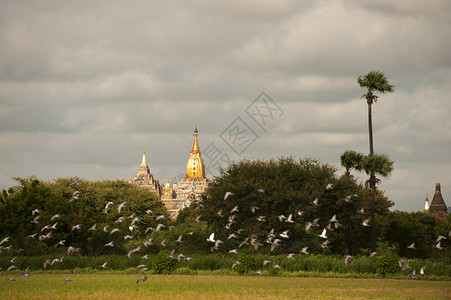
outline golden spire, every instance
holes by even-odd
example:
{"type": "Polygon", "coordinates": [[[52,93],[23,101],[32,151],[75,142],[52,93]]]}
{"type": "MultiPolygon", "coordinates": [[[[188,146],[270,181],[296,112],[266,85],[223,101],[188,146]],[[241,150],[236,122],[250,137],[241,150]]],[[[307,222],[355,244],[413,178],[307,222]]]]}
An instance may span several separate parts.
{"type": "Polygon", "coordinates": [[[205,168],[203,160],[201,156],[201,155],[198,143],[198,136],[197,123],[195,128],[194,135],[194,142],[193,147],[191,151],[190,157],[187,164],[187,171],[185,179],[186,178],[205,178],[205,168]]]}
{"type": "Polygon", "coordinates": [[[198,142],[198,136],[197,123],[195,128],[194,135],[194,142],[193,147],[191,153],[200,153],[198,142]]]}
{"type": "Polygon", "coordinates": [[[143,152],[143,156],[141,166],[146,166],[147,165],[146,161],[145,150],[143,152]]]}

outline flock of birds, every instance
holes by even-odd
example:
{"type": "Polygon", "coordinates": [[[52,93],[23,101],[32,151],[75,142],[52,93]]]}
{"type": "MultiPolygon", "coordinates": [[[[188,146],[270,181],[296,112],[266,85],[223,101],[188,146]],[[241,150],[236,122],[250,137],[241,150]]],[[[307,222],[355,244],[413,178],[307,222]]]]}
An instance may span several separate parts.
{"type": "MultiPolygon", "coordinates": [[[[243,229],[232,230],[233,224],[237,223],[236,214],[240,212],[240,207],[234,206],[226,217],[222,209],[215,214],[220,218],[229,218],[225,228],[229,231],[227,239],[237,239],[243,235],[243,229]]],[[[59,213],[50,218],[51,224],[44,225],[40,231],[27,236],[31,238],[37,238],[41,241],[50,240],[54,230],[58,230],[58,219],[62,217],[59,213]]],[[[271,252],[282,245],[282,241],[290,239],[290,228],[276,234],[274,228],[267,233],[265,243],[270,245],[271,252]]],[[[128,227],[130,234],[123,234],[123,240],[134,239],[132,233],[138,229],[138,224],[142,220],[133,212],[130,216],[120,216],[114,223],[124,223],[127,219],[131,220],[128,227]]],[[[319,237],[324,241],[319,245],[323,248],[328,248],[329,242],[327,234],[341,226],[335,213],[328,221],[328,225],[323,228],[319,237]]],[[[238,254],[240,248],[249,245],[257,249],[263,245],[257,238],[256,234],[250,234],[242,240],[237,248],[227,250],[231,254],[238,254]]],[[[165,228],[172,230],[176,226],[168,226],[163,224],[162,220],[167,219],[166,215],[159,215],[154,218],[158,225],[154,228],[148,226],[145,230],[145,234],[165,228]]],[[[133,255],[154,244],[153,237],[147,239],[140,245],[128,251],[127,255],[129,259],[133,255]]],[[[294,224],[296,217],[304,215],[304,211],[298,211],[287,216],[279,214],[278,219],[281,223],[294,224]]],[[[67,247],[66,255],[73,255],[83,249],[65,244],[67,240],[63,239],[55,243],[54,247],[67,247]]],[[[214,231],[206,240],[211,244],[211,252],[219,250],[223,241],[215,237],[214,231]]],[[[86,230],[91,231],[101,230],[111,235],[122,231],[118,228],[112,228],[108,225],[98,229],[96,223],[86,230]]],[[[136,283],[147,281],[145,272],[150,269],[147,265],[141,264],[136,267],[141,274],[136,283]]],[[[57,263],[63,263],[64,255],[60,258],[46,259],[43,263],[44,270],[57,263]]],[[[12,250],[12,245],[5,246],[10,242],[11,237],[5,237],[0,242],[0,253],[12,250]]],[[[192,258],[176,252],[176,246],[167,257],[178,260],[191,260],[192,258]]],[[[319,227],[319,217],[304,224],[306,233],[313,227],[319,227]]],[[[260,208],[256,206],[250,206],[251,211],[259,222],[266,222],[266,216],[258,216],[257,212],[260,208]]],[[[33,209],[32,214],[33,218],[32,223],[40,224],[40,209],[33,209]]],[[[410,269],[407,261],[399,259],[399,266],[402,271],[410,269]]],[[[115,204],[110,200],[102,211],[107,215],[115,204]]],[[[274,264],[269,260],[263,260],[263,266],[271,265],[275,269],[281,269],[280,265],[274,264]]],[[[10,260],[11,265],[7,268],[7,272],[17,269],[15,262],[16,256],[10,260]]],[[[80,197],[80,191],[75,191],[68,202],[77,201],[80,197]]],[[[441,240],[448,238],[444,236],[439,236],[436,241],[435,248],[442,249],[441,240]]],[[[127,205],[126,200],[117,206],[117,211],[119,215],[127,205]]],[[[174,242],[177,246],[183,243],[184,234],[181,234],[174,242]]],[[[20,274],[26,278],[30,277],[30,268],[28,267],[20,274]]],[[[76,224],[72,226],[71,231],[81,230],[84,224],[76,224]]],[[[299,254],[309,255],[308,246],[301,248],[299,254]]],[[[350,263],[352,256],[346,255],[343,262],[346,266],[350,263]]],[[[349,195],[345,198],[345,202],[351,202],[356,195],[349,195]]],[[[164,239],[157,244],[166,248],[168,240],[164,239]]],[[[103,245],[105,247],[116,247],[113,240],[103,245]]],[[[231,192],[225,192],[224,201],[235,194],[231,192]]],[[[286,255],[287,259],[294,259],[297,253],[290,253],[286,255]]],[[[104,269],[108,269],[108,260],[98,267],[104,269]]],[[[361,223],[362,226],[369,226],[370,219],[368,218],[361,223]]],[[[319,199],[315,198],[310,205],[318,206],[319,199]]],[[[242,263],[236,260],[232,265],[232,269],[242,263]]],[[[419,271],[420,275],[425,275],[425,265],[419,271]]],[[[408,275],[413,279],[416,275],[415,269],[408,275]]],[[[195,219],[196,222],[202,222],[200,213],[195,219]]],[[[326,190],[333,189],[333,184],[327,184],[326,190]]],[[[68,278],[63,281],[62,286],[72,280],[68,278]]],[[[415,250],[415,242],[407,247],[415,250]]],[[[6,282],[16,281],[15,276],[10,278],[6,282]]],[[[149,215],[154,214],[150,209],[144,212],[149,215]]],[[[21,254],[24,249],[17,249],[16,253],[21,254]]],[[[362,207],[357,213],[364,214],[364,210],[362,207]]],[[[204,205],[198,202],[196,210],[204,205]]],[[[142,255],[142,259],[148,259],[149,255],[142,255]]],[[[195,232],[189,232],[184,235],[193,235],[195,232]]],[[[254,273],[259,275],[263,272],[259,270],[254,273]]],[[[264,193],[264,189],[260,189],[256,192],[264,193]]],[[[374,256],[378,254],[374,252],[369,255],[374,256]]],[[[3,273],[0,267],[0,277],[3,273]]],[[[76,274],[75,270],[69,273],[76,274]]]]}

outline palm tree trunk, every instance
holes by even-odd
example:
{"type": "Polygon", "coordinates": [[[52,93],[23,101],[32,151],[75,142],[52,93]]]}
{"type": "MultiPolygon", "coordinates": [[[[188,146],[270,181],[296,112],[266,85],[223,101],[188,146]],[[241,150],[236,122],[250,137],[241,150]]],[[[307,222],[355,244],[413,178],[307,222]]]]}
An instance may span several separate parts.
{"type": "Polygon", "coordinates": [[[368,119],[369,137],[370,154],[371,156],[374,152],[373,145],[373,141],[372,122],[372,100],[370,96],[367,100],[368,106],[368,119]]]}
{"type": "Polygon", "coordinates": [[[370,180],[370,186],[371,206],[371,251],[374,252],[376,251],[376,239],[375,220],[375,193],[376,177],[373,175],[371,175],[370,180]]]}
{"type": "MultiPolygon", "coordinates": [[[[376,251],[376,242],[375,219],[375,191],[376,179],[374,174],[371,174],[370,179],[370,185],[371,207],[371,251],[374,252],[376,251]]],[[[368,113],[368,117],[369,137],[370,155],[374,154],[373,143],[372,120],[372,107],[373,99],[372,94],[367,95],[368,113]]]]}

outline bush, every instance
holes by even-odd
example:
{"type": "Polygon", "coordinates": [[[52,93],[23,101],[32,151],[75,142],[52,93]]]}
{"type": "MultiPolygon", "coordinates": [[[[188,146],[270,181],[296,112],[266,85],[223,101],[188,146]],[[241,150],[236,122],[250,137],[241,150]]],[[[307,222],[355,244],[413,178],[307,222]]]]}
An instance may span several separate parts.
{"type": "Polygon", "coordinates": [[[256,270],[257,266],[256,258],[253,256],[244,253],[240,253],[237,257],[237,261],[241,263],[234,268],[234,270],[241,274],[244,274],[252,270],[256,270]]]}
{"type": "Polygon", "coordinates": [[[177,260],[167,256],[171,255],[170,254],[170,251],[166,250],[161,250],[158,254],[154,259],[152,263],[152,269],[156,272],[154,273],[163,274],[170,274],[175,268],[177,264],[177,260]]]}
{"type": "Polygon", "coordinates": [[[396,273],[399,269],[399,263],[398,265],[399,256],[395,254],[386,254],[377,260],[376,267],[376,271],[381,274],[392,274],[396,273]]]}

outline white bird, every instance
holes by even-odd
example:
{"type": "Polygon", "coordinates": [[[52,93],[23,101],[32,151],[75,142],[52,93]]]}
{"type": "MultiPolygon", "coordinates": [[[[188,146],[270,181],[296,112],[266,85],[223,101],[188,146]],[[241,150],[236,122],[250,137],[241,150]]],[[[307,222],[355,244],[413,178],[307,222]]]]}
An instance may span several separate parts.
{"type": "Polygon", "coordinates": [[[155,231],[158,231],[162,228],[167,227],[163,224],[159,223],[156,228],[155,231]]]}
{"type": "Polygon", "coordinates": [[[263,193],[266,192],[262,189],[258,189],[257,192],[263,193]]]}
{"type": "Polygon", "coordinates": [[[164,240],[160,242],[160,245],[164,247],[166,247],[166,243],[165,245],[166,239],[162,239],[164,240]]]}
{"type": "Polygon", "coordinates": [[[415,243],[414,242],[410,244],[407,248],[412,249],[417,249],[415,247],[415,243]]]}
{"type": "Polygon", "coordinates": [[[123,216],[119,217],[115,222],[116,223],[121,223],[125,221],[125,217],[121,217],[123,216]]]}
{"type": "Polygon", "coordinates": [[[200,220],[201,216],[202,215],[198,215],[195,220],[197,223],[202,222],[200,220]]]}
{"type": "Polygon", "coordinates": [[[439,241],[435,246],[435,248],[442,250],[444,248],[442,247],[441,246],[441,241],[439,241]]]}
{"type": "Polygon", "coordinates": [[[235,195],[234,194],[230,192],[226,192],[224,198],[225,201],[229,196],[235,195]]]}
{"type": "Polygon", "coordinates": [[[54,219],[62,217],[58,214],[55,214],[57,215],[52,216],[50,221],[53,221],[54,219]]]}
{"type": "Polygon", "coordinates": [[[72,196],[70,200],[67,202],[72,202],[74,200],[78,200],[80,197],[80,193],[79,191],[75,191],[72,196]]]}
{"type": "Polygon", "coordinates": [[[293,222],[292,218],[293,217],[291,213],[286,220],[285,221],[285,222],[290,223],[294,223],[294,220],[293,222]]]}
{"type": "Polygon", "coordinates": [[[32,211],[32,215],[33,217],[36,213],[40,213],[41,211],[41,210],[37,208],[32,211]]]}
{"type": "Polygon", "coordinates": [[[108,210],[109,206],[115,204],[111,201],[109,201],[106,205],[104,209],[107,210],[108,210]]]}
{"type": "Polygon", "coordinates": [[[97,229],[97,224],[94,224],[90,229],[89,227],[88,231],[96,231],[97,229]]]}
{"type": "Polygon", "coordinates": [[[442,240],[443,239],[448,239],[444,236],[439,235],[436,240],[436,243],[442,240]]]}
{"type": "Polygon", "coordinates": [[[310,229],[313,225],[311,222],[306,222],[305,229],[305,231],[309,231],[310,229]]]}
{"type": "Polygon", "coordinates": [[[363,227],[364,226],[369,227],[370,226],[369,221],[370,223],[370,218],[366,219],[362,222],[363,227]]]}
{"type": "Polygon", "coordinates": [[[72,231],[77,229],[81,229],[82,225],[83,224],[77,224],[73,226],[71,230],[72,231]]]}
{"type": "Polygon", "coordinates": [[[154,212],[153,211],[149,209],[144,212],[149,215],[150,215],[154,212]]]}
{"type": "Polygon", "coordinates": [[[322,233],[318,236],[325,239],[327,239],[326,233],[326,229],[323,229],[322,233]]]}
{"type": "Polygon", "coordinates": [[[416,269],[414,269],[409,275],[410,278],[415,279],[416,277],[416,269]]]}
{"type": "Polygon", "coordinates": [[[312,203],[314,206],[318,206],[319,204],[318,205],[319,199],[317,198],[315,198],[312,203]]]}
{"type": "Polygon", "coordinates": [[[336,214],[334,214],[330,220],[331,223],[338,222],[336,216],[336,214]]]}
{"type": "Polygon", "coordinates": [[[156,217],[155,221],[158,221],[165,218],[165,215],[160,215],[156,217]]]}
{"type": "Polygon", "coordinates": [[[350,255],[346,255],[344,259],[344,260],[346,267],[352,258],[352,256],[350,255]]]}
{"type": "Polygon", "coordinates": [[[294,257],[295,253],[289,253],[287,256],[288,259],[294,259],[294,257]]]}
{"type": "Polygon", "coordinates": [[[49,229],[53,229],[56,230],[57,228],[57,226],[58,222],[55,222],[51,227],[50,225],[49,229]]]}
{"type": "Polygon", "coordinates": [[[240,261],[236,261],[232,264],[232,268],[233,270],[236,266],[241,264],[241,262],[240,261]]]}
{"type": "Polygon", "coordinates": [[[421,267],[419,272],[420,274],[421,275],[425,275],[425,268],[427,267],[424,266],[422,267],[421,267]]]}
{"type": "Polygon", "coordinates": [[[277,264],[272,267],[275,269],[281,269],[281,267],[277,264]]]}
{"type": "Polygon", "coordinates": [[[330,183],[326,185],[326,190],[329,190],[333,188],[333,184],[330,183]]]}
{"type": "Polygon", "coordinates": [[[111,230],[110,234],[112,234],[116,232],[119,232],[121,230],[117,228],[115,228],[111,230]]]}
{"type": "Polygon", "coordinates": [[[104,227],[102,230],[105,232],[108,232],[110,226],[109,225],[107,225],[105,226],[104,227]]]}
{"type": "Polygon", "coordinates": [[[38,224],[39,223],[38,219],[40,218],[40,215],[36,216],[31,222],[31,223],[38,224]]]}
{"type": "Polygon", "coordinates": [[[127,207],[125,205],[127,201],[122,202],[120,205],[119,205],[117,209],[118,209],[118,214],[121,212],[122,208],[127,207]]]}
{"type": "Polygon", "coordinates": [[[55,246],[56,247],[60,246],[64,246],[64,244],[66,240],[62,240],[58,242],[55,246]]]}
{"type": "Polygon", "coordinates": [[[261,209],[259,207],[255,206],[251,206],[251,209],[252,213],[255,213],[255,211],[261,209]]]}
{"type": "Polygon", "coordinates": [[[238,250],[236,249],[231,249],[233,250],[229,250],[228,253],[233,254],[238,254],[238,250]]]}
{"type": "Polygon", "coordinates": [[[260,222],[265,222],[266,220],[266,216],[260,216],[256,219],[260,222]]]}
{"type": "Polygon", "coordinates": [[[105,247],[109,246],[110,247],[114,247],[114,241],[112,241],[104,245],[105,247]]]}
{"type": "Polygon", "coordinates": [[[207,239],[207,241],[215,243],[213,242],[215,242],[214,235],[216,234],[212,233],[207,239]]]}
{"type": "Polygon", "coordinates": [[[178,243],[182,243],[183,242],[182,239],[183,235],[181,233],[178,238],[175,242],[178,243]]]}
{"type": "Polygon", "coordinates": [[[239,212],[238,205],[234,207],[233,207],[231,211],[230,210],[230,214],[234,213],[235,212],[239,212]]]}
{"type": "Polygon", "coordinates": [[[228,240],[233,238],[237,238],[237,235],[235,233],[231,233],[231,235],[230,233],[227,239],[228,239],[228,240]]]}
{"type": "Polygon", "coordinates": [[[220,209],[216,214],[217,216],[222,217],[223,217],[222,213],[222,209],[220,209]]]}
{"type": "Polygon", "coordinates": [[[285,231],[280,234],[281,237],[286,238],[288,239],[289,237],[288,232],[290,231],[288,230],[285,231]]]}
{"type": "Polygon", "coordinates": [[[300,249],[300,253],[307,255],[309,255],[309,252],[307,251],[309,247],[303,247],[301,251],[300,249]]]}
{"type": "Polygon", "coordinates": [[[38,233],[33,233],[35,234],[28,235],[28,237],[35,238],[37,234],[38,233]]]}
{"type": "Polygon", "coordinates": [[[361,208],[361,209],[356,212],[363,215],[364,213],[364,208],[361,208]]]}
{"type": "Polygon", "coordinates": [[[106,269],[107,267],[107,265],[108,261],[106,261],[99,267],[106,269]]]}
{"type": "Polygon", "coordinates": [[[273,263],[269,260],[264,260],[263,263],[264,266],[268,264],[269,264],[273,263]]]}
{"type": "Polygon", "coordinates": [[[372,257],[377,255],[377,252],[372,252],[369,257],[372,257]]]}
{"type": "Polygon", "coordinates": [[[286,219],[288,218],[282,214],[278,216],[279,221],[282,222],[286,219]]]}

